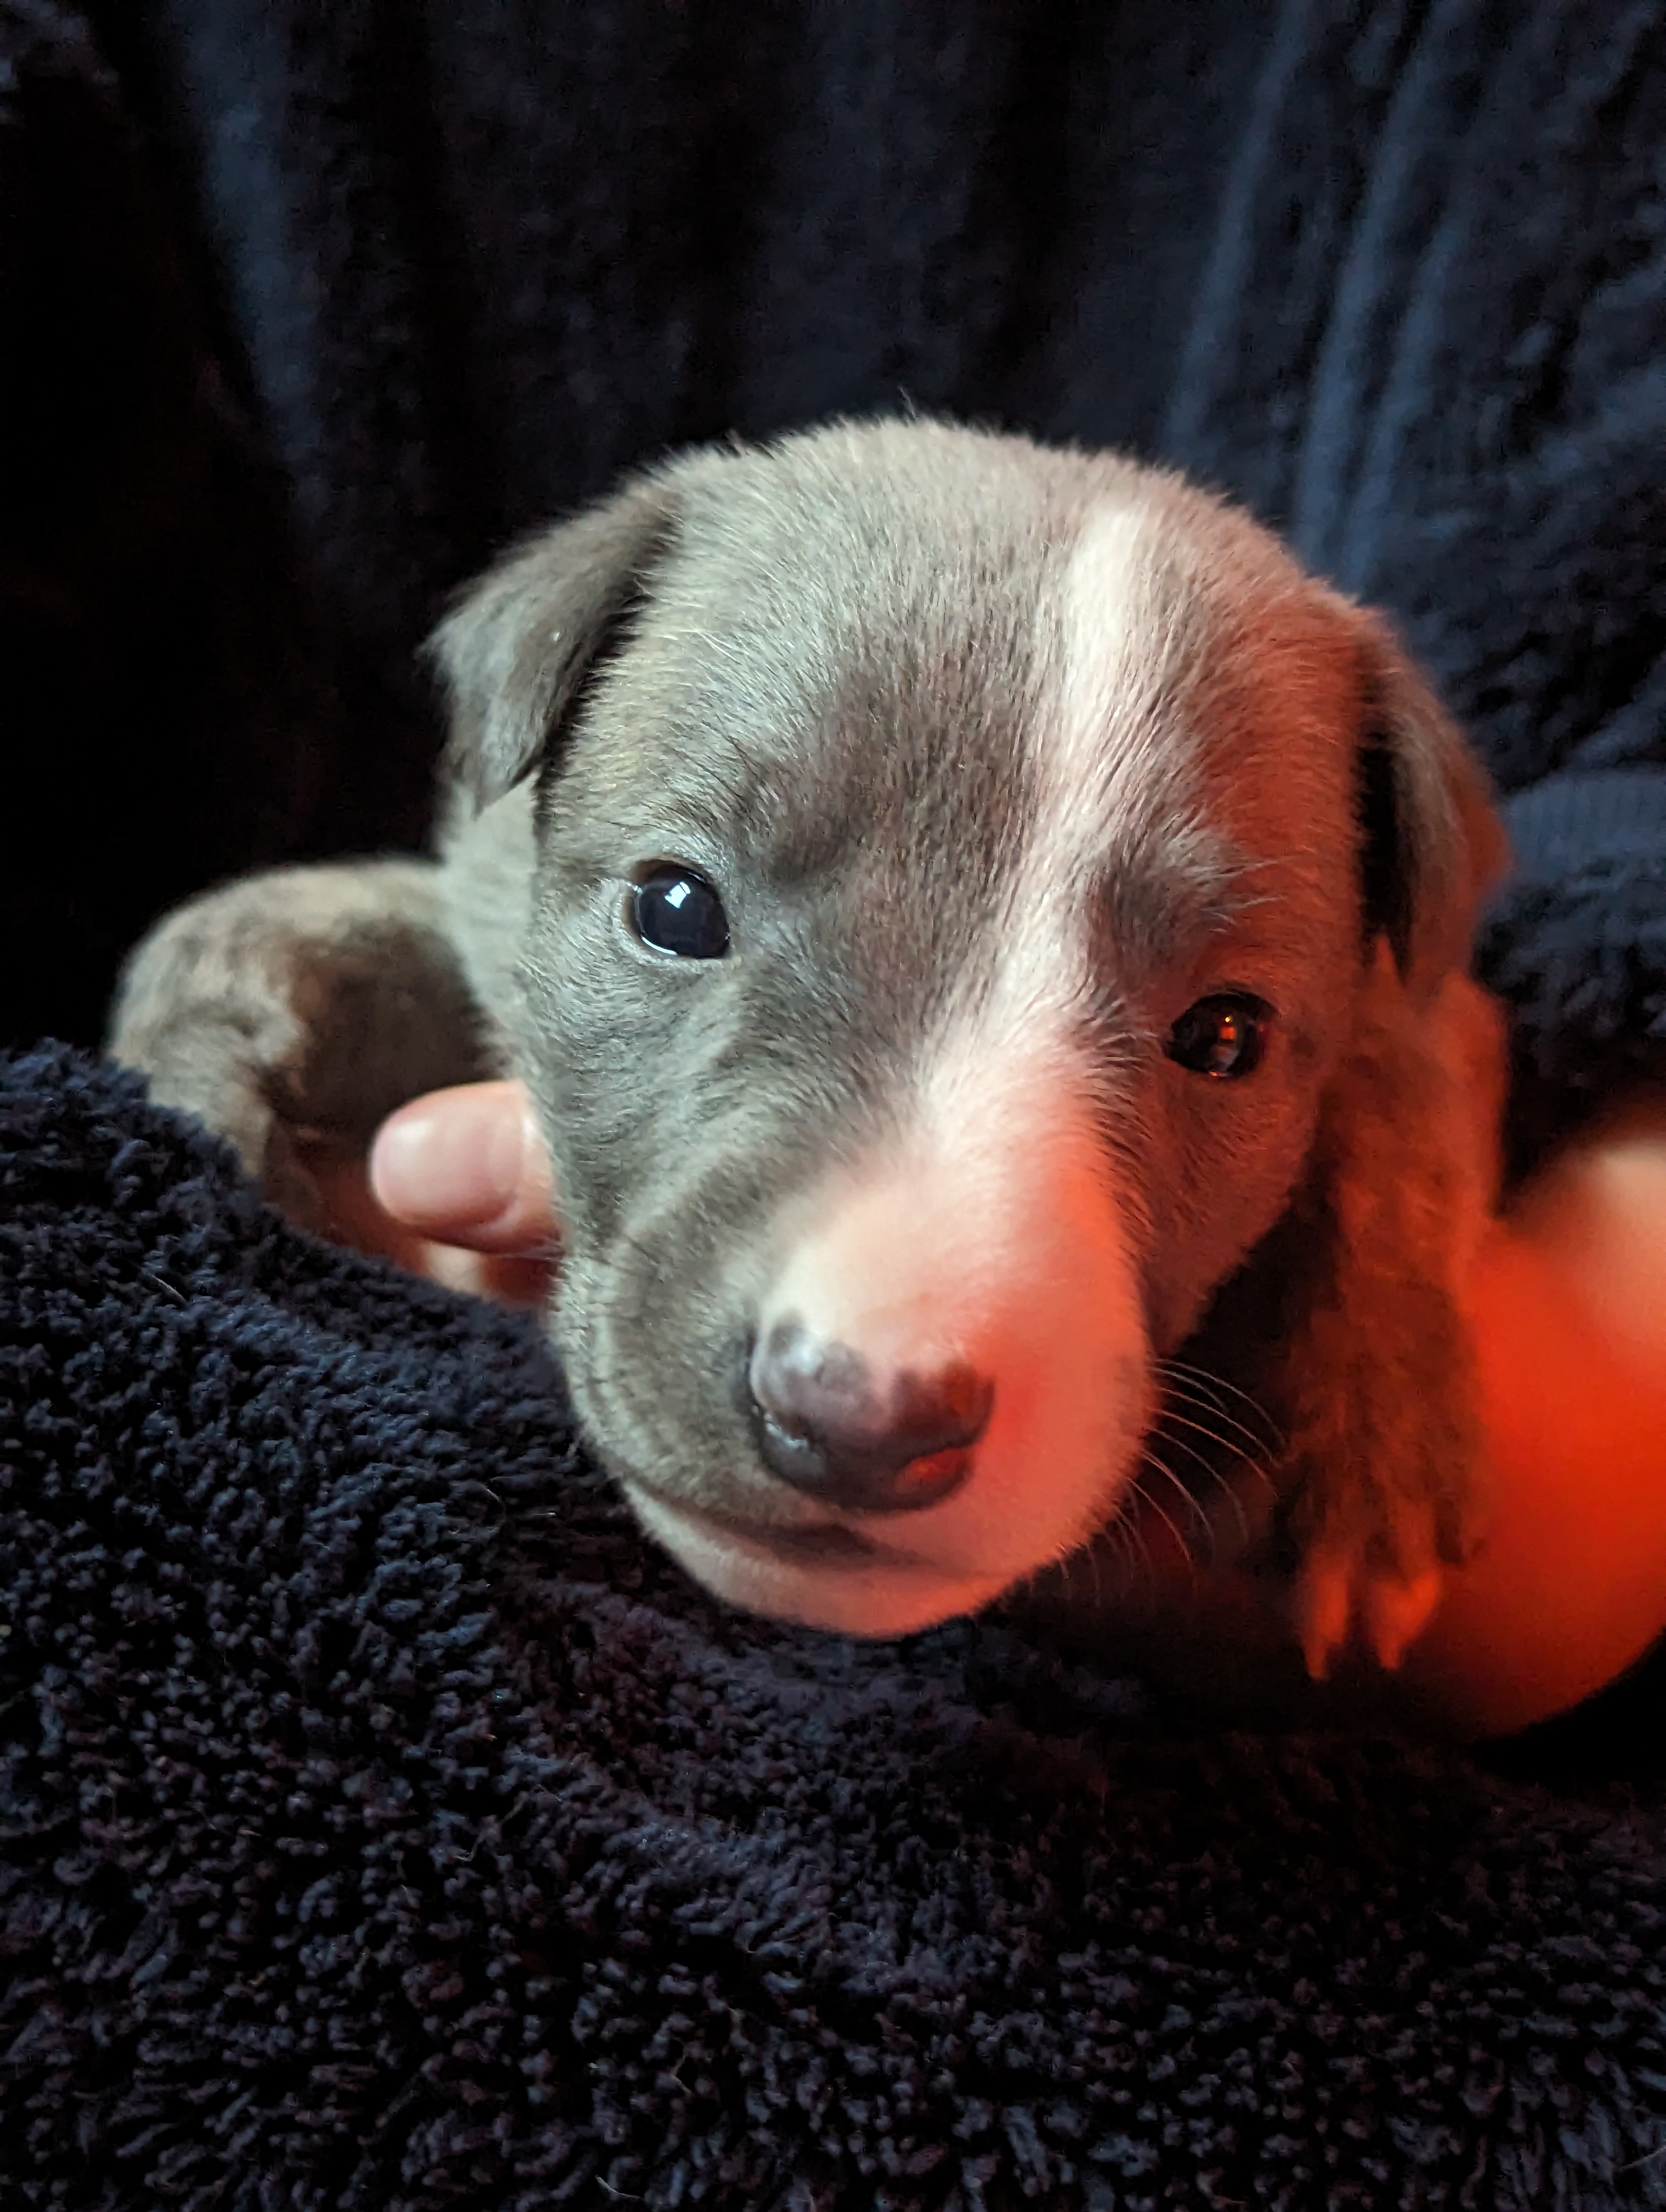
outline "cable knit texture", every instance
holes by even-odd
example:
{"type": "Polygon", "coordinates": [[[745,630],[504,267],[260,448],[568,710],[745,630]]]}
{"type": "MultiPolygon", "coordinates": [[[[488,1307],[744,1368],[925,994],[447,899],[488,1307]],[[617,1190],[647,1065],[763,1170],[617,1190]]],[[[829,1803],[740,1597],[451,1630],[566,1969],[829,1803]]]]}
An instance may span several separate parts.
{"type": "Polygon", "coordinates": [[[143,1103],[133,1082],[58,1050],[0,1066],[0,2203],[70,2208],[719,2207],[722,2212],[995,2212],[1018,2207],[1603,2207],[1666,2203],[1666,1800],[1654,1690],[1633,1716],[1626,1793],[1535,1781],[1386,1741],[1182,1733],[1123,1683],[1069,1665],[993,1621],[873,1646],[752,1621],[712,1604],[647,1543],[574,1445],[556,1379],[531,1328],[290,1233],[252,1199],[219,1146],[143,1103]]]}

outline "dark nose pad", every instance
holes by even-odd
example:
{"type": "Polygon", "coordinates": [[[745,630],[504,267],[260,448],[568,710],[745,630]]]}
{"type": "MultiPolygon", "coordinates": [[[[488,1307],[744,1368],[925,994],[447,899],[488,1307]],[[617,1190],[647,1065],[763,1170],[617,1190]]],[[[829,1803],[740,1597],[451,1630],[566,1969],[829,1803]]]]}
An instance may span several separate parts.
{"type": "Polygon", "coordinates": [[[749,1372],[761,1456],[775,1474],[804,1493],[854,1512],[885,1513],[916,1510],[937,1503],[961,1485],[971,1470],[971,1449],[987,1428],[994,1398],[993,1383],[963,1364],[924,1376],[907,1370],[876,1376],[854,1349],[818,1340],[796,1320],[776,1322],[754,1349],[749,1372]]]}

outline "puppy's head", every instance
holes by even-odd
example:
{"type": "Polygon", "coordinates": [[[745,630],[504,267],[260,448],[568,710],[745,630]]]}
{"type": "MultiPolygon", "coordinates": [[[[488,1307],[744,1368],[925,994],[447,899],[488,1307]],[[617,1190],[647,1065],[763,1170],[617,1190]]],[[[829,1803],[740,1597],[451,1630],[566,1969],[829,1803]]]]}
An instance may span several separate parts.
{"type": "Polygon", "coordinates": [[[1158,1391],[1154,1372],[1289,1202],[1352,1027],[1373,939],[1386,934],[1414,990],[1447,969],[1465,942],[1482,805],[1456,738],[1385,634],[1231,509],[1152,471],[930,424],[847,428],[677,461],[514,556],[454,615],[438,641],[453,690],[456,770],[480,805],[534,809],[536,885],[513,1024],[556,1159],[566,1249],[555,1328],[582,1419],[644,1522],[708,1586],[743,1605],[862,1633],[897,1633],[976,1607],[1073,1548],[1108,1520],[1137,1472],[1158,1391]]]}

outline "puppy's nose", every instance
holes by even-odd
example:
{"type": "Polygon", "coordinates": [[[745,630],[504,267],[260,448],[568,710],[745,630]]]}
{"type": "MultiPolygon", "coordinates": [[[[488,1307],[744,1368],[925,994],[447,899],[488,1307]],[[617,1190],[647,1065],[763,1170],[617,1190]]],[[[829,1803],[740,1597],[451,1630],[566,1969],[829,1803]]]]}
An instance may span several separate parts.
{"type": "Polygon", "coordinates": [[[774,1474],[794,1488],[851,1511],[885,1513],[917,1510],[937,1503],[961,1485],[971,1470],[971,1450],[988,1425],[994,1399],[993,1382],[961,1364],[924,1376],[906,1370],[876,1376],[854,1348],[818,1339],[795,1319],[774,1323],[754,1349],[749,1372],[761,1455],[774,1474]]]}

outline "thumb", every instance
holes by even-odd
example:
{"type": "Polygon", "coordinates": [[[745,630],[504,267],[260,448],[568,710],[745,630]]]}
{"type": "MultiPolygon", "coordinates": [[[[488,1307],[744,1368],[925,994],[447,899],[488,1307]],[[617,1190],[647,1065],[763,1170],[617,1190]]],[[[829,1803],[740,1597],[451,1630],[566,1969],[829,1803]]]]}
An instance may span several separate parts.
{"type": "Polygon", "coordinates": [[[374,1195],[390,1216],[425,1237],[491,1254],[542,1251],[557,1234],[552,1176],[544,1145],[523,1085],[494,1081],[429,1093],[406,1104],[384,1122],[373,1144],[368,1170],[374,1195]]]}

